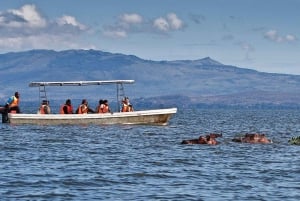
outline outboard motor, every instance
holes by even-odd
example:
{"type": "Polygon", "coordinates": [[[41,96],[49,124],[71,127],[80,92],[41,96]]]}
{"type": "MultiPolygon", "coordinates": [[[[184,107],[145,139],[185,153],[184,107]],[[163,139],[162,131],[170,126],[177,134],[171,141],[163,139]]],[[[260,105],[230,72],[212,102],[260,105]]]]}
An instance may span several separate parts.
{"type": "Polygon", "coordinates": [[[6,107],[4,106],[0,106],[0,111],[2,118],[2,123],[8,123],[9,122],[8,115],[8,111],[6,107]]]}

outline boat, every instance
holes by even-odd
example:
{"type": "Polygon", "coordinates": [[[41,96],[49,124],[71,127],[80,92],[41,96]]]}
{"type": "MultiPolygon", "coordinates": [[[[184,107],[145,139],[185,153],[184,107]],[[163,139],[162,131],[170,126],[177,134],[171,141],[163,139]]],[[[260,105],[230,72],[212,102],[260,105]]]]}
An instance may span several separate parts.
{"type": "MultiPolygon", "coordinates": [[[[109,113],[73,114],[35,114],[13,113],[8,113],[8,122],[15,125],[22,124],[52,125],[80,125],[84,124],[109,125],[116,124],[159,125],[167,125],[170,119],[173,115],[177,113],[177,108],[157,109],[145,110],[129,112],[121,112],[118,106],[118,111],[109,113]]],[[[78,81],[56,82],[33,82],[29,83],[29,87],[39,87],[40,103],[42,99],[47,99],[46,87],[53,86],[76,86],[99,85],[108,85],[115,84],[117,87],[117,103],[121,102],[120,98],[125,97],[123,85],[126,84],[130,84],[134,83],[134,80],[109,80],[105,81],[78,81]]]]}

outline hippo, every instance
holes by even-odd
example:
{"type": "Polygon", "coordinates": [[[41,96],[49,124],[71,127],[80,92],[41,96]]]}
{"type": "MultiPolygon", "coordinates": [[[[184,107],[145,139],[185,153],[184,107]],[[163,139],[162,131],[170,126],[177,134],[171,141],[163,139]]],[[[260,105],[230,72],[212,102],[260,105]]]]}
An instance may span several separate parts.
{"type": "Polygon", "coordinates": [[[266,138],[265,134],[253,133],[254,134],[248,133],[246,133],[245,136],[241,137],[237,137],[231,140],[234,142],[249,143],[258,143],[263,144],[272,143],[272,141],[266,138]]]}
{"type": "Polygon", "coordinates": [[[296,136],[298,137],[292,137],[289,141],[288,140],[289,144],[294,145],[300,145],[300,136],[296,136]]]}
{"type": "Polygon", "coordinates": [[[188,140],[184,140],[180,143],[183,144],[206,144],[215,145],[219,143],[215,140],[215,138],[222,137],[222,134],[212,133],[209,134],[204,136],[199,136],[199,138],[195,139],[188,140]]]}

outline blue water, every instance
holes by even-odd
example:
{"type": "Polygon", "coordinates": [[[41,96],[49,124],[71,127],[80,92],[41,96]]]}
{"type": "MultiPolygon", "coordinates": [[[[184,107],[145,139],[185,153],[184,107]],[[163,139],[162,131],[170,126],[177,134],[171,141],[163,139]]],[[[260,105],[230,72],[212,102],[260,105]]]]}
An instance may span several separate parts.
{"type": "Polygon", "coordinates": [[[0,123],[0,194],[1,200],[273,200],[300,200],[300,146],[289,145],[288,141],[291,137],[300,135],[300,112],[288,110],[267,110],[261,111],[239,110],[198,110],[179,111],[171,120],[169,126],[38,126],[29,125],[15,126],[0,123]],[[265,133],[267,137],[273,140],[274,144],[242,144],[231,142],[232,138],[245,132],[258,132],[265,133]],[[210,132],[223,132],[223,138],[217,138],[220,144],[215,146],[203,145],[181,145],[181,140],[196,138],[201,134],[205,134],[210,132]]]}

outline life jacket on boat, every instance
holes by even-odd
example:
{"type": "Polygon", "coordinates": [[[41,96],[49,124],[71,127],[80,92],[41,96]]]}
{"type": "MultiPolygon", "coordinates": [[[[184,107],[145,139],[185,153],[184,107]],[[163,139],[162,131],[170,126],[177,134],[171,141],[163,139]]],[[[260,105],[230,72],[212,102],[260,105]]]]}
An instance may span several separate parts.
{"type": "Polygon", "coordinates": [[[50,107],[47,105],[42,104],[39,109],[38,113],[41,114],[50,114],[50,107]]]}
{"type": "Polygon", "coordinates": [[[7,104],[9,105],[9,109],[10,108],[14,107],[19,106],[19,99],[17,97],[13,96],[9,98],[7,102],[7,104]]]}
{"type": "Polygon", "coordinates": [[[96,110],[97,113],[106,113],[110,112],[109,106],[104,104],[102,104],[98,106],[96,110]]]}
{"type": "Polygon", "coordinates": [[[124,103],[122,103],[122,107],[121,112],[128,112],[128,105],[124,103]]]}
{"type": "Polygon", "coordinates": [[[69,105],[65,104],[61,106],[60,109],[60,114],[72,114],[73,113],[73,109],[72,105],[69,105]],[[65,113],[64,108],[65,107],[67,107],[67,113],[65,113]]]}
{"type": "Polygon", "coordinates": [[[104,104],[99,104],[96,109],[96,113],[103,113],[103,110],[104,104]]]}
{"type": "Polygon", "coordinates": [[[88,109],[87,105],[83,104],[81,104],[78,108],[78,114],[87,114],[88,113],[88,109]]]}
{"type": "Polygon", "coordinates": [[[41,105],[38,112],[40,114],[45,114],[45,105],[41,105]]]}
{"type": "Polygon", "coordinates": [[[122,103],[122,107],[121,112],[129,112],[129,104],[127,104],[124,100],[122,103]]]}
{"type": "Polygon", "coordinates": [[[110,112],[109,106],[104,104],[104,107],[102,109],[102,113],[106,113],[110,112]]]}
{"type": "Polygon", "coordinates": [[[132,105],[124,103],[123,102],[121,112],[133,112],[133,108],[132,105]]]}
{"type": "Polygon", "coordinates": [[[122,105],[121,112],[133,112],[133,108],[129,101],[129,98],[128,97],[124,97],[124,99],[122,101],[122,105]]]}

